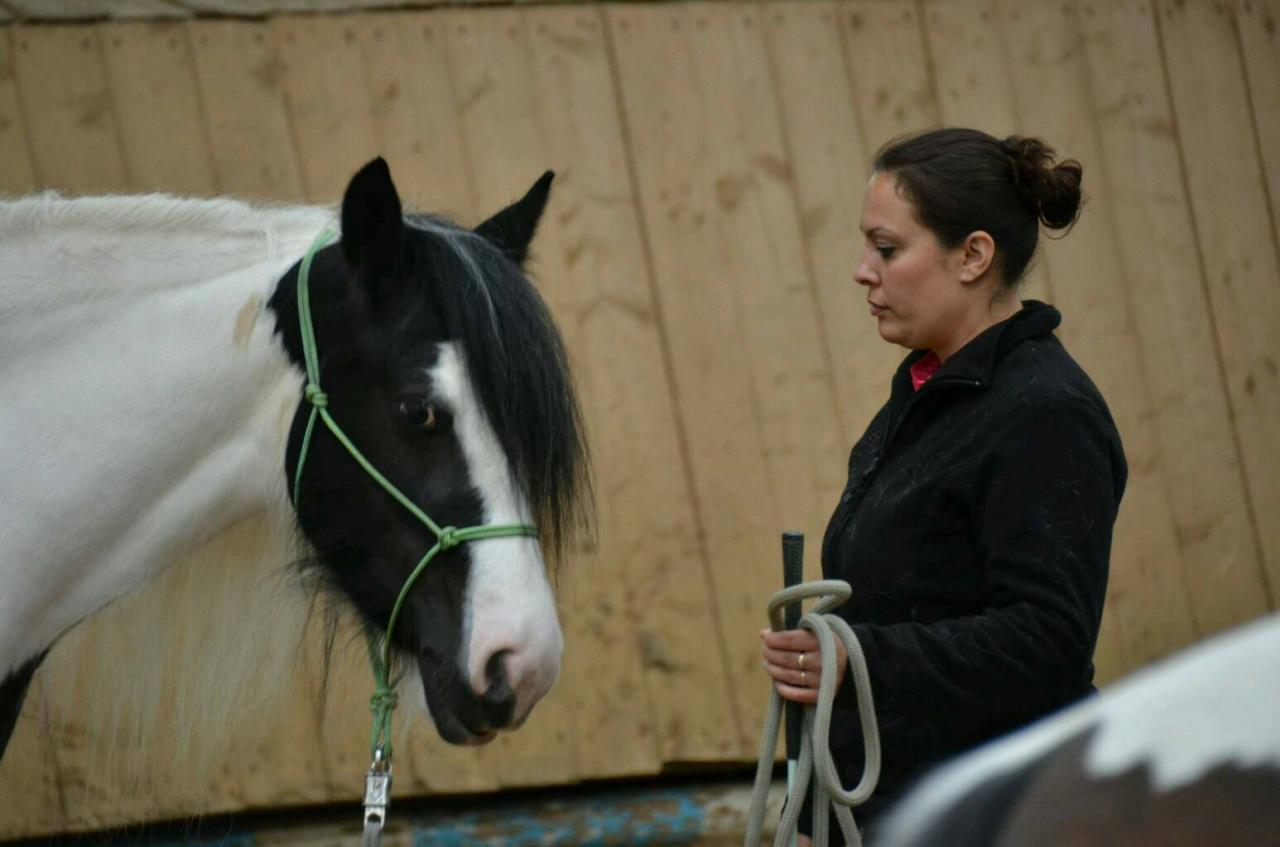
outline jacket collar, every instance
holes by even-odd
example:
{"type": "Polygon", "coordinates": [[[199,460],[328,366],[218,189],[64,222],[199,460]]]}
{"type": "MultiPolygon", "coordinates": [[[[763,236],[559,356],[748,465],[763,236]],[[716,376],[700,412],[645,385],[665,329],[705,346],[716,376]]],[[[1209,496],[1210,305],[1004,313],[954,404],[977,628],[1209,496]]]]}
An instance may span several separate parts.
{"type": "MultiPolygon", "coordinates": [[[[1026,340],[1049,335],[1061,323],[1061,314],[1057,309],[1040,301],[1024,300],[1020,310],[1010,317],[988,328],[950,357],[938,370],[930,380],[957,379],[975,382],[985,387],[990,384],[996,364],[1009,350],[1026,340]]],[[[912,352],[900,365],[894,377],[895,386],[905,380],[907,388],[911,386],[910,367],[930,352],[923,350],[912,352]]]]}

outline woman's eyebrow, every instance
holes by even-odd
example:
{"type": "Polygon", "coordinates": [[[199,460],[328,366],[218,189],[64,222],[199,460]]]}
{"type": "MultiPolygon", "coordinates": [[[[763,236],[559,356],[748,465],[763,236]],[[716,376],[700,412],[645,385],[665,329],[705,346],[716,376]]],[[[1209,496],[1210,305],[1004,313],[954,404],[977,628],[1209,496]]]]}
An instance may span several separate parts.
{"type": "Polygon", "coordinates": [[[897,235],[890,229],[883,226],[877,226],[867,229],[860,225],[860,229],[869,237],[877,235],[887,236],[891,237],[897,235]]]}

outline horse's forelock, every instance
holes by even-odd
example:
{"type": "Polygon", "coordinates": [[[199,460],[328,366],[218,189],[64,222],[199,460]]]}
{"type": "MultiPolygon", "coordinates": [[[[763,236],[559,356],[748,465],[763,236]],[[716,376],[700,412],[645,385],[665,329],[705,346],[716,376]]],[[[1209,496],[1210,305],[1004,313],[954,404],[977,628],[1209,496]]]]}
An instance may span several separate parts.
{"type": "Polygon", "coordinates": [[[427,277],[434,282],[434,291],[423,295],[423,304],[438,308],[447,335],[458,343],[477,396],[505,454],[514,481],[526,494],[550,560],[559,562],[576,532],[589,528],[593,516],[588,453],[583,422],[563,342],[544,301],[524,273],[481,236],[436,217],[412,216],[408,221],[421,235],[412,241],[406,258],[408,274],[427,277]]]}

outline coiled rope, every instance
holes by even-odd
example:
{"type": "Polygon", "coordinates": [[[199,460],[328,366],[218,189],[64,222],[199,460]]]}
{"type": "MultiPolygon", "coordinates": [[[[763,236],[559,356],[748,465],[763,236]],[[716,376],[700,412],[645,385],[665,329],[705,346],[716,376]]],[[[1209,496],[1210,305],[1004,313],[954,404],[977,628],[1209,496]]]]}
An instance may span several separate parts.
{"type": "MultiPolygon", "coordinates": [[[[774,847],[787,847],[794,842],[802,803],[812,777],[816,774],[813,801],[813,847],[827,847],[829,838],[829,810],[833,809],[848,847],[861,847],[862,843],[851,809],[867,801],[879,780],[881,758],[880,741],[868,671],[861,645],[847,622],[830,612],[848,599],[852,592],[848,583],[840,580],[821,580],[793,586],[775,593],[768,604],[769,623],[775,631],[783,630],[783,611],[788,604],[818,598],[813,608],[800,619],[799,627],[813,632],[819,643],[821,670],[817,704],[804,706],[799,753],[794,782],[773,842],[774,847]],[[836,635],[844,643],[855,688],[864,743],[864,769],[858,785],[850,792],[843,788],[829,748],[830,721],[836,689],[837,660],[836,635]]],[[[768,791],[771,780],[783,708],[783,699],[771,683],[769,705],[763,728],[744,847],[760,847],[768,791]]]]}

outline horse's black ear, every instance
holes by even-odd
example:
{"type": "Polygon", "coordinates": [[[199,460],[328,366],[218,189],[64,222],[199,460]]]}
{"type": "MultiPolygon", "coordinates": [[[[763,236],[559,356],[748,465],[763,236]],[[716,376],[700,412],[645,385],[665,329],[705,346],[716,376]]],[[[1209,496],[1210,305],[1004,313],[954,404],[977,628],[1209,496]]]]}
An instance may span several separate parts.
{"type": "Polygon", "coordinates": [[[522,264],[527,256],[529,246],[546,205],[554,172],[548,170],[535,183],[523,198],[502,210],[478,226],[475,231],[496,245],[515,263],[522,264]]]}
{"type": "Polygon", "coordinates": [[[362,272],[367,280],[375,280],[394,265],[400,253],[403,227],[402,207],[386,163],[380,156],[362,167],[352,178],[345,192],[341,209],[342,247],[348,263],[362,272]]]}

